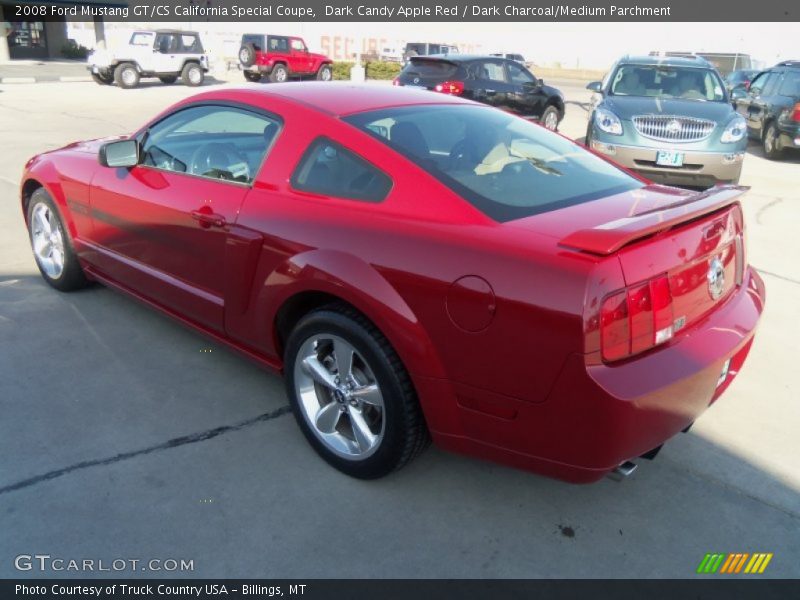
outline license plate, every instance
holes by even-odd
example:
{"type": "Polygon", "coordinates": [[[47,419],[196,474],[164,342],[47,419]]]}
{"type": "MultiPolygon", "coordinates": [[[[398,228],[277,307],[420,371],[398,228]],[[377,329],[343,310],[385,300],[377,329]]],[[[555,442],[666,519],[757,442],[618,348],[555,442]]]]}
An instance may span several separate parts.
{"type": "Polygon", "coordinates": [[[681,167],[683,164],[683,153],[668,151],[657,151],[656,158],[656,164],[660,166],[677,167],[681,167]]]}

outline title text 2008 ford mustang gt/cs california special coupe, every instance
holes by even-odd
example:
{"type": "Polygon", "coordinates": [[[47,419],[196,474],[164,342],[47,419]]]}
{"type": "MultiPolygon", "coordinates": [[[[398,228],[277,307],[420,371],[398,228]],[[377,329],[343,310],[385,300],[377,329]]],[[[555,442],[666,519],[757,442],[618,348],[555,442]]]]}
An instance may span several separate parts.
{"type": "Polygon", "coordinates": [[[178,103],[129,137],[75,143],[30,159],[22,178],[21,201],[37,264],[46,282],[64,292],[95,280],[128,293],[285,374],[290,403],[305,437],[322,457],[344,473],[363,478],[379,477],[406,464],[432,440],[442,447],[575,482],[592,482],[643,455],[651,457],[666,440],[687,427],[727,389],[748,354],[765,300],[764,284],[746,261],[740,187],[719,186],[701,193],[650,184],[566,139],[515,116],[462,99],[418,90],[324,84],[289,84],[266,88],[206,92],[178,103]]]}

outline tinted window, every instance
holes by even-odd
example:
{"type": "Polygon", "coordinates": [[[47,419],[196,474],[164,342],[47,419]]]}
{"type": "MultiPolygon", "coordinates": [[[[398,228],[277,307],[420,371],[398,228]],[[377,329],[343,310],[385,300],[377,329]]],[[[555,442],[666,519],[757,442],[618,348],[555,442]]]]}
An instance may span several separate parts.
{"type": "Polygon", "coordinates": [[[272,37],[272,36],[268,38],[268,52],[287,52],[289,48],[288,39],[284,37],[272,37]]]}
{"type": "Polygon", "coordinates": [[[761,94],[766,96],[774,94],[778,86],[778,84],[783,74],[779,72],[770,72],[767,77],[760,92],[761,94]]]}
{"type": "Polygon", "coordinates": [[[690,67],[677,67],[661,65],[622,65],[615,72],[610,81],[610,94],[616,95],[679,98],[693,100],[725,102],[726,98],[721,81],[715,70],[690,67]]]}
{"type": "Polygon", "coordinates": [[[532,83],[535,81],[531,74],[521,67],[513,63],[508,63],[507,65],[509,76],[512,82],[517,84],[532,83]]]}
{"type": "Polygon", "coordinates": [[[177,40],[177,36],[169,34],[159,34],[156,39],[156,50],[161,53],[171,53],[176,52],[177,40]]]}
{"type": "Polygon", "coordinates": [[[178,47],[177,51],[183,53],[202,53],[203,51],[202,45],[198,36],[182,34],[183,35],[178,36],[178,47]]]}
{"type": "Polygon", "coordinates": [[[264,36],[260,35],[244,35],[242,38],[242,45],[248,44],[252,44],[256,51],[264,51],[264,36]]]}
{"type": "Polygon", "coordinates": [[[508,221],[642,187],[641,182],[578,145],[529,122],[486,106],[438,106],[404,107],[357,114],[344,119],[372,135],[405,156],[449,187],[491,218],[498,221],[508,221]]]}
{"type": "Polygon", "coordinates": [[[443,60],[436,60],[415,58],[411,58],[409,62],[403,69],[402,74],[411,77],[419,77],[425,79],[435,79],[444,80],[450,78],[456,73],[458,66],[454,63],[443,60]]]}
{"type": "Polygon", "coordinates": [[[318,138],[307,150],[291,178],[292,186],[296,189],[336,197],[361,200],[371,202],[379,202],[385,199],[392,185],[389,177],[367,162],[341,146],[325,138],[318,138]]]}
{"type": "Polygon", "coordinates": [[[480,64],[479,79],[483,79],[493,81],[505,81],[504,67],[502,62],[486,61],[480,64]]]}
{"type": "Polygon", "coordinates": [[[800,97],[800,72],[796,71],[786,71],[780,86],[779,94],[781,95],[795,98],[800,97]]]}
{"type": "Polygon", "coordinates": [[[278,132],[279,126],[277,121],[265,116],[237,108],[222,106],[199,106],[182,110],[167,117],[149,129],[143,143],[143,164],[166,170],[228,181],[248,184],[252,182],[262,162],[267,149],[278,132]]]}

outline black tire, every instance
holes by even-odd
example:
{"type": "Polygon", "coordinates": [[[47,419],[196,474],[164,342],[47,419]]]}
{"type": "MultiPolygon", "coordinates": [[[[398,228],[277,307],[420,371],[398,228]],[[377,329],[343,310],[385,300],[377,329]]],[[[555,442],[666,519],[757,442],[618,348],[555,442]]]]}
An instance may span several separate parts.
{"type": "Polygon", "coordinates": [[[138,86],[140,79],[139,73],[134,64],[129,62],[125,62],[118,64],[114,71],[114,80],[119,87],[126,89],[131,89],[138,86]]]}
{"type": "Polygon", "coordinates": [[[177,81],[178,77],[175,75],[169,75],[167,76],[159,76],[159,80],[163,83],[168,85],[173,84],[177,81]]]}
{"type": "Polygon", "coordinates": [[[777,130],[774,123],[769,123],[763,136],[762,143],[763,150],[766,157],[771,160],[779,160],[784,154],[784,150],[781,146],[777,130]]]}
{"type": "Polygon", "coordinates": [[[269,80],[274,83],[280,83],[288,81],[288,70],[286,66],[282,64],[276,64],[273,68],[269,76],[269,80]]]}
{"type": "Polygon", "coordinates": [[[386,475],[406,465],[429,445],[430,437],[410,378],[399,357],[383,334],[365,316],[346,306],[334,304],[313,311],[300,320],[289,336],[285,352],[285,379],[289,400],[297,422],[306,438],[317,453],[332,466],[350,476],[362,479],[375,479],[386,475]],[[295,385],[295,362],[300,359],[301,346],[310,338],[319,334],[337,336],[345,340],[361,355],[372,370],[383,397],[384,434],[376,450],[366,458],[350,459],[341,457],[328,448],[312,430],[301,408],[295,385]]]}
{"type": "Polygon", "coordinates": [[[191,87],[196,87],[202,85],[204,81],[205,74],[200,64],[193,62],[189,62],[184,65],[181,74],[181,79],[184,84],[191,87]]]}
{"type": "Polygon", "coordinates": [[[584,140],[584,146],[591,149],[591,143],[592,121],[592,116],[590,115],[584,140]]]}
{"type": "Polygon", "coordinates": [[[553,131],[557,131],[560,120],[560,113],[557,107],[549,104],[545,109],[540,119],[540,123],[549,130],[553,131]],[[554,125],[550,127],[549,123],[554,125]]]}
{"type": "Polygon", "coordinates": [[[249,43],[241,46],[238,55],[240,64],[245,67],[249,67],[255,64],[256,55],[256,51],[254,45],[249,43]]]}
{"type": "Polygon", "coordinates": [[[114,81],[113,75],[105,75],[98,73],[91,73],[91,77],[97,84],[102,85],[111,85],[114,81]]]}
{"type": "Polygon", "coordinates": [[[258,72],[243,71],[244,76],[247,81],[255,83],[260,82],[262,78],[262,74],[258,72]]]}
{"type": "Polygon", "coordinates": [[[29,237],[33,249],[34,232],[38,228],[33,218],[34,212],[38,206],[43,205],[51,212],[63,242],[64,255],[63,268],[58,276],[52,276],[45,270],[34,250],[34,255],[37,265],[44,280],[55,289],[65,292],[76,290],[85,287],[89,283],[84,274],[74,250],[71,240],[55,203],[47,192],[43,188],[39,188],[32,195],[29,201],[27,215],[29,237]]]}
{"type": "Polygon", "coordinates": [[[328,64],[323,64],[319,69],[316,75],[316,79],[322,81],[331,81],[333,78],[332,67],[328,64]]]}

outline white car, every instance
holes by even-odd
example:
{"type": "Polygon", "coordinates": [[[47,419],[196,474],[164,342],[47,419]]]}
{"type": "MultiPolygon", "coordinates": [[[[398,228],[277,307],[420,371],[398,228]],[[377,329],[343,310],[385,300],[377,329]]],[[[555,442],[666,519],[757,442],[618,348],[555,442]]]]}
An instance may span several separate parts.
{"type": "Polygon", "coordinates": [[[176,30],[158,30],[154,31],[135,31],[126,45],[109,50],[99,49],[88,56],[88,68],[93,78],[98,84],[109,85],[114,82],[123,89],[136,87],[141,77],[154,77],[166,84],[174,83],[180,77],[183,83],[190,86],[198,86],[202,84],[209,67],[208,57],[196,32],[176,30]]]}

